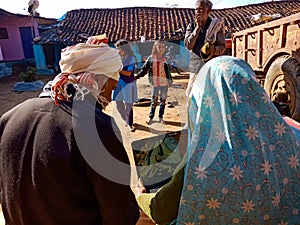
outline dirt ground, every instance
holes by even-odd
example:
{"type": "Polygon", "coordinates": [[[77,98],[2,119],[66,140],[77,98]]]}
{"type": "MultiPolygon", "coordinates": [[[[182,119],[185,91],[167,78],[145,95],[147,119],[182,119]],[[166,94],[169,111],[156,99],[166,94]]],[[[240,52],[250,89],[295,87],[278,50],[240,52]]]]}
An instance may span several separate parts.
{"type": "MultiPolygon", "coordinates": [[[[185,73],[180,74],[173,73],[174,86],[169,88],[167,100],[168,103],[164,115],[165,124],[158,123],[158,117],[156,115],[151,125],[147,125],[146,122],[149,112],[149,105],[143,106],[139,106],[135,105],[133,109],[134,111],[134,126],[136,127],[136,131],[132,132],[125,126],[125,122],[121,119],[117,111],[113,102],[107,107],[106,112],[111,115],[116,119],[118,126],[121,131],[124,146],[129,156],[130,161],[134,165],[133,157],[131,149],[131,143],[134,141],[174,131],[180,131],[186,122],[186,101],[185,90],[187,85],[189,74],[185,73]]],[[[42,90],[34,91],[14,92],[13,88],[16,82],[20,82],[20,79],[16,76],[13,75],[8,77],[0,78],[0,116],[18,104],[30,98],[37,97],[42,90]]],[[[151,87],[148,83],[148,78],[146,76],[137,81],[139,99],[151,99],[151,87]]],[[[48,81],[53,79],[53,76],[42,76],[38,78],[46,84],[48,81]]],[[[132,185],[136,184],[137,178],[135,170],[133,168],[132,177],[132,185]]],[[[1,213],[0,216],[0,225],[4,225],[4,219],[1,213]]],[[[158,114],[158,107],[157,112],[158,114]]]]}
{"type": "MultiPolygon", "coordinates": [[[[154,123],[150,126],[145,123],[148,117],[149,109],[149,105],[139,106],[137,103],[134,107],[134,125],[136,128],[136,132],[132,133],[134,137],[141,138],[153,135],[161,134],[161,132],[171,131],[180,129],[180,128],[186,119],[182,110],[185,110],[185,89],[187,85],[188,77],[188,73],[183,73],[179,75],[173,72],[174,86],[169,88],[168,96],[167,100],[168,104],[165,111],[164,119],[166,123],[163,130],[155,128],[159,127],[157,123],[158,118],[154,117],[154,123]]],[[[13,88],[16,83],[22,81],[16,76],[5,77],[0,78],[0,88],[1,92],[0,97],[0,116],[18,104],[30,98],[37,97],[42,90],[32,91],[13,92],[13,88]]],[[[138,95],[139,99],[150,99],[151,95],[151,87],[148,83],[147,76],[137,81],[138,89],[138,95]]],[[[115,116],[114,103],[111,103],[106,111],[109,114],[115,116]]],[[[42,80],[46,84],[50,80],[52,80],[54,76],[40,76],[38,80],[42,80]]]]}
{"type": "MultiPolygon", "coordinates": [[[[167,100],[167,106],[165,110],[164,121],[165,119],[166,124],[160,124],[156,115],[153,122],[150,126],[145,123],[148,117],[149,109],[149,105],[138,106],[140,105],[135,103],[134,110],[134,125],[136,128],[136,132],[130,132],[133,139],[139,139],[160,134],[167,132],[180,130],[186,121],[185,104],[186,99],[185,94],[185,90],[188,80],[188,73],[183,73],[179,75],[173,72],[174,86],[169,88],[167,100]]],[[[22,81],[16,76],[5,77],[0,78],[0,88],[1,92],[0,97],[0,116],[18,104],[30,98],[36,97],[40,94],[41,90],[33,91],[14,92],[13,88],[16,83],[22,81]]],[[[148,79],[147,76],[138,80],[137,81],[139,99],[151,99],[151,87],[148,83],[148,79]]],[[[115,117],[120,123],[120,129],[123,129],[122,121],[119,116],[115,108],[114,101],[108,107],[106,111],[109,114],[115,117]]],[[[40,76],[38,80],[42,80],[45,84],[50,80],[52,80],[54,76],[40,76]]],[[[158,106],[157,111],[158,112],[158,106]]]]}

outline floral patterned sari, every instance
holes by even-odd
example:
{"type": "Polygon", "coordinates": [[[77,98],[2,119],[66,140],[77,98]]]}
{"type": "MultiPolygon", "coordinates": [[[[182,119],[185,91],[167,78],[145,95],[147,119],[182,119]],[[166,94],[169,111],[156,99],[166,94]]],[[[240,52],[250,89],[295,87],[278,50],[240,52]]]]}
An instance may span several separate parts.
{"type": "Polygon", "coordinates": [[[189,97],[188,116],[189,130],[188,161],[186,166],[184,183],[178,217],[177,224],[192,225],[200,224],[215,225],[224,224],[260,225],[264,224],[277,225],[291,225],[300,224],[300,192],[299,143],[288,124],[283,119],[264,90],[257,81],[251,68],[245,61],[229,56],[222,56],[211,60],[202,68],[195,82],[189,97]]]}

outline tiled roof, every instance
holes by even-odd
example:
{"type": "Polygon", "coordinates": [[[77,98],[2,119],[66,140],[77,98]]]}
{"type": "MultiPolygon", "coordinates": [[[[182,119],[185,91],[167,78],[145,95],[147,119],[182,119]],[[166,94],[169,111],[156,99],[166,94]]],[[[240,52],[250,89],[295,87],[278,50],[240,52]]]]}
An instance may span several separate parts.
{"type": "MultiPolygon", "coordinates": [[[[142,35],[148,40],[164,39],[162,40],[178,40],[183,39],[186,28],[189,22],[193,21],[194,13],[194,8],[167,8],[145,7],[132,7],[128,8],[108,9],[81,9],[69,11],[64,20],[60,22],[57,26],[44,32],[41,36],[40,43],[58,43],[73,44],[86,41],[85,37],[106,33],[110,42],[114,42],[119,39],[123,38],[132,41],[139,41],[142,35]]],[[[300,0],[288,0],[280,1],[268,2],[224,9],[213,9],[211,13],[211,17],[224,18],[225,23],[226,37],[230,38],[233,32],[242,30],[253,26],[250,20],[250,16],[260,13],[271,15],[274,14],[279,14],[283,17],[300,12],[300,0]]]]}

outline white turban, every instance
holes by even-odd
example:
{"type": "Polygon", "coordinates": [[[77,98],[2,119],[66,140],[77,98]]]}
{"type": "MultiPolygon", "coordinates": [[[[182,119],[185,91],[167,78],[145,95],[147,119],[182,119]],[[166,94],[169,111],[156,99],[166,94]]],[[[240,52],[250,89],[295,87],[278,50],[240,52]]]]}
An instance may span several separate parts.
{"type": "Polygon", "coordinates": [[[98,45],[94,44],[82,43],[66,48],[62,51],[61,56],[60,67],[63,73],[70,73],[75,74],[83,72],[87,72],[97,74],[102,74],[106,76],[115,80],[119,80],[119,72],[122,68],[122,62],[117,50],[108,46],[107,44],[102,43],[98,45]]]}

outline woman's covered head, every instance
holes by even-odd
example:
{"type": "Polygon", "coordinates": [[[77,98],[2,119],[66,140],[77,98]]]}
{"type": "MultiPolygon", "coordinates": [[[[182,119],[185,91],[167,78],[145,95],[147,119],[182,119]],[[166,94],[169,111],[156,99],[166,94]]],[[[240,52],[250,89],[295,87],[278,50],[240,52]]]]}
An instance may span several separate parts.
{"type": "Polygon", "coordinates": [[[205,108],[208,108],[218,114],[222,112],[228,114],[234,114],[248,111],[255,112],[258,110],[273,110],[273,105],[263,87],[258,82],[254,72],[248,63],[241,59],[229,56],[222,56],[214,59],[205,64],[199,73],[193,85],[191,93],[193,96],[203,104],[207,104],[205,108]],[[266,104],[262,104],[261,108],[256,108],[257,104],[266,102],[266,104]]]}
{"type": "Polygon", "coordinates": [[[297,224],[300,218],[298,211],[300,204],[299,198],[293,196],[300,196],[299,143],[290,126],[285,122],[265,91],[257,81],[254,73],[250,66],[244,60],[228,56],[221,56],[211,60],[202,67],[194,83],[189,97],[188,116],[188,141],[187,162],[185,169],[184,185],[182,189],[181,200],[185,204],[180,204],[177,220],[177,224],[213,224],[217,225],[224,224],[278,224],[282,223],[297,224]]]}
{"type": "MultiPolygon", "coordinates": [[[[198,145],[201,141],[201,145],[210,139],[212,134],[218,135],[219,134],[223,137],[220,142],[213,142],[213,148],[211,145],[215,155],[217,152],[225,140],[230,147],[237,146],[246,139],[254,139],[258,138],[260,133],[259,129],[268,124],[273,126],[275,121],[283,122],[283,120],[280,114],[261,85],[258,82],[254,72],[247,62],[241,59],[229,56],[221,56],[211,60],[202,67],[194,83],[189,97],[188,110],[189,128],[194,137],[194,144],[198,145]]],[[[208,166],[211,160],[204,160],[202,166],[208,166]]],[[[262,141],[268,141],[268,135],[259,137],[265,140],[262,141]]]]}

